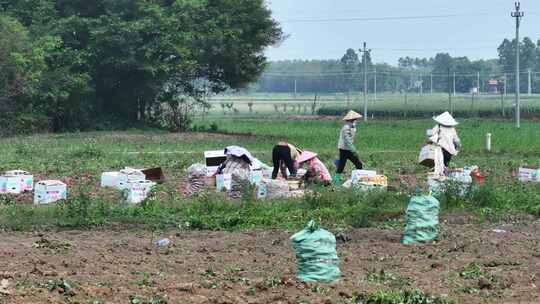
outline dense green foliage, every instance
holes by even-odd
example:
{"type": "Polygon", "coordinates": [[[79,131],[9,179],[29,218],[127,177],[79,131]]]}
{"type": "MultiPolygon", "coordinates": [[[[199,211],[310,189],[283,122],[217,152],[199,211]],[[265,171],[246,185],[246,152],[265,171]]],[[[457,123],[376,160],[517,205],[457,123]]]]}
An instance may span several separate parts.
{"type": "Polygon", "coordinates": [[[188,126],[191,112],[198,107],[206,107],[205,95],[231,88],[240,88],[255,80],[265,67],[264,48],[277,42],[282,38],[282,33],[263,0],[161,0],[157,1],[129,0],[68,1],[60,0],[11,0],[0,3],[0,30],[1,36],[0,57],[2,85],[0,107],[10,109],[0,113],[1,131],[33,131],[23,126],[46,130],[86,129],[98,125],[142,122],[177,130],[188,126]]]}
{"type": "Polygon", "coordinates": [[[456,302],[452,300],[445,297],[439,297],[426,294],[419,290],[415,290],[409,291],[408,290],[392,291],[379,290],[379,291],[373,293],[365,294],[361,294],[355,297],[353,303],[358,304],[455,304],[456,302]]]}

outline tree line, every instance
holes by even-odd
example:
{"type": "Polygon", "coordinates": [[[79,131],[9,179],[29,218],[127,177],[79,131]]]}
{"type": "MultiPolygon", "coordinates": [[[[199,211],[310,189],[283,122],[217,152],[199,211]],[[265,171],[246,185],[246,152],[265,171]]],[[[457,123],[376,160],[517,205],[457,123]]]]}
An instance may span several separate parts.
{"type": "Polygon", "coordinates": [[[53,0],[6,0],[0,2],[0,133],[76,130],[83,130],[103,126],[143,123],[175,130],[186,129],[192,111],[208,107],[205,96],[229,89],[238,89],[256,81],[266,66],[265,48],[278,42],[283,38],[283,32],[263,0],[53,0]]]}
{"type": "MultiPolygon", "coordinates": [[[[434,57],[424,58],[403,57],[399,58],[396,66],[385,64],[374,64],[370,56],[366,58],[368,77],[368,91],[373,90],[376,80],[378,90],[391,92],[411,90],[418,90],[420,85],[425,89],[430,89],[433,78],[433,90],[437,92],[447,92],[449,88],[453,89],[453,74],[456,73],[456,92],[465,93],[478,86],[477,73],[483,76],[480,86],[485,86],[489,77],[502,82],[506,73],[508,92],[513,92],[516,61],[515,52],[515,40],[505,39],[498,48],[499,58],[487,60],[471,60],[467,57],[453,57],[447,53],[438,53],[434,57]]],[[[341,59],[329,60],[290,60],[271,62],[261,78],[251,89],[260,92],[334,93],[338,92],[363,91],[363,58],[353,49],[348,49],[341,59]]],[[[520,43],[520,68],[526,74],[528,69],[540,72],[540,40],[535,44],[530,38],[526,37],[520,43]]],[[[520,83],[522,91],[527,91],[528,77],[522,77],[520,83]]]]}

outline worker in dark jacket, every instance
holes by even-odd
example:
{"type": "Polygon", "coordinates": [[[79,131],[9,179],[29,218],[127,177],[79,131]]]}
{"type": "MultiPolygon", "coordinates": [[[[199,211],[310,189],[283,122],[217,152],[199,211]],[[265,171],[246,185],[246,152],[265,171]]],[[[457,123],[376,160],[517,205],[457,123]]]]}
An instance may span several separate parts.
{"type": "Polygon", "coordinates": [[[301,152],[298,148],[284,140],[285,141],[281,141],[273,148],[272,155],[273,166],[272,179],[276,179],[280,168],[283,178],[287,179],[287,169],[289,170],[291,177],[296,177],[298,165],[297,161],[299,157],[301,152]]]}

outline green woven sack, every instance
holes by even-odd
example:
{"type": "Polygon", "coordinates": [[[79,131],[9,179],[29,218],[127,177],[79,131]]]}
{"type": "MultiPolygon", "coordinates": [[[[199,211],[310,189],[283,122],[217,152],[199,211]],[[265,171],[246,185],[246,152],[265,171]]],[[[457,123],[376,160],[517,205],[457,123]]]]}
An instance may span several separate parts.
{"type": "Polygon", "coordinates": [[[414,244],[423,243],[435,240],[438,236],[439,214],[439,208],[440,204],[438,200],[432,196],[413,196],[411,199],[406,212],[406,227],[403,239],[403,244],[414,244]]]}
{"type": "Polygon", "coordinates": [[[295,234],[291,238],[292,244],[296,254],[298,269],[298,277],[301,281],[308,282],[317,282],[330,283],[336,281],[340,278],[339,261],[336,250],[336,240],[333,234],[323,229],[320,229],[318,225],[315,221],[311,220],[305,229],[295,234]]]}

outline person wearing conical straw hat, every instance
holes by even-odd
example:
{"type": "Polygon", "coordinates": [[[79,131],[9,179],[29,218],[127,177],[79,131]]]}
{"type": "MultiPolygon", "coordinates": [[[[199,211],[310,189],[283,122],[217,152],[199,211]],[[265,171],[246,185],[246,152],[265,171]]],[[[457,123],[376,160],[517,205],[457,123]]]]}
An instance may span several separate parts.
{"type": "Polygon", "coordinates": [[[341,177],[345,168],[347,160],[351,161],[357,169],[363,169],[363,164],[359,159],[357,150],[354,144],[356,133],[356,122],[363,116],[356,112],[351,110],[347,114],[343,119],[345,123],[340,132],[339,140],[338,144],[339,154],[339,159],[337,162],[337,168],[336,173],[334,176],[334,183],[338,185],[341,184],[341,177]]]}
{"type": "Polygon", "coordinates": [[[309,151],[303,151],[298,159],[299,165],[307,164],[308,172],[312,173],[315,180],[323,183],[324,184],[330,184],[332,178],[327,168],[324,164],[318,157],[316,153],[309,151]]]}
{"type": "Polygon", "coordinates": [[[447,169],[453,156],[457,155],[461,147],[461,142],[459,137],[455,128],[459,123],[455,120],[449,112],[445,112],[432,118],[438,124],[431,130],[431,136],[429,139],[430,142],[442,148],[444,163],[444,165],[447,169]]]}

